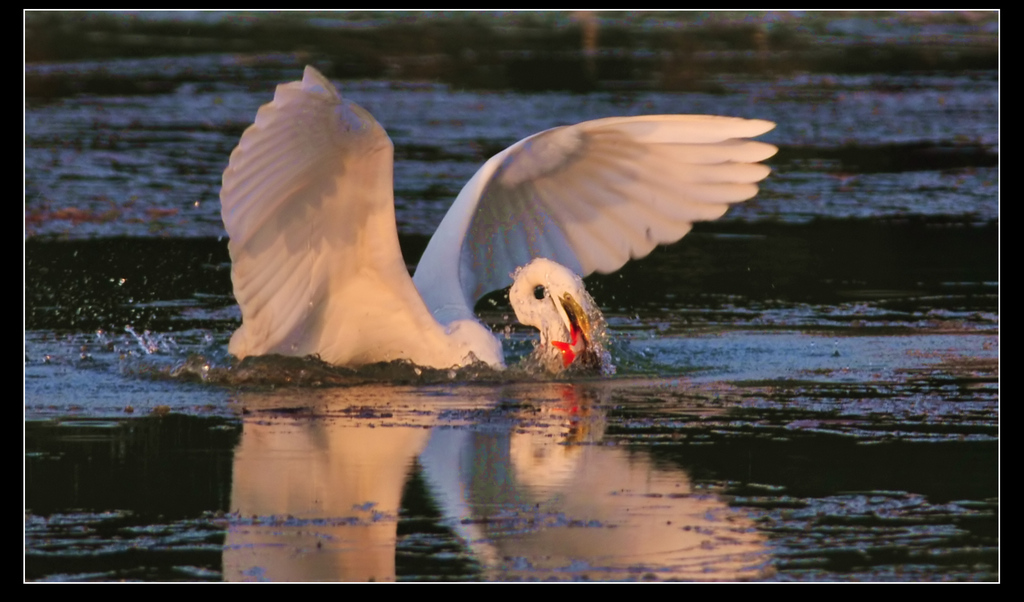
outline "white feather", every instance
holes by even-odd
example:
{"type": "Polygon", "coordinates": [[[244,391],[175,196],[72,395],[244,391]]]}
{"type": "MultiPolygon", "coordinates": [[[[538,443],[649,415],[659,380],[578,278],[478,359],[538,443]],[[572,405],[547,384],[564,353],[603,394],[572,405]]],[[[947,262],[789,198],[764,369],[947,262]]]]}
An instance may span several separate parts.
{"type": "Polygon", "coordinates": [[[485,293],[511,285],[510,273],[533,257],[546,256],[585,276],[595,271],[607,273],[617,270],[629,259],[646,256],[656,245],[676,242],[691,229],[693,222],[720,218],[729,204],[752,198],[758,191],[756,183],[768,175],[769,167],[756,163],[774,155],[778,149],[770,144],[742,139],[763,134],[775,126],[769,121],[700,115],[660,115],[601,119],[548,130],[520,141],[489,160],[465,186],[427,246],[413,279],[434,315],[441,320],[471,317],[473,304],[485,293]]]}
{"type": "Polygon", "coordinates": [[[233,335],[228,350],[238,357],[276,353],[287,355],[319,354],[325,361],[348,366],[404,358],[423,365],[451,366],[466,363],[470,350],[482,360],[500,364],[500,347],[487,330],[480,326],[489,341],[469,350],[447,329],[431,316],[409,277],[399,246],[395,224],[393,194],[393,145],[384,131],[368,112],[339,96],[332,85],[315,70],[307,67],[302,81],[278,86],[274,101],[262,107],[234,151],[224,175],[221,195],[223,220],[229,235],[235,296],[242,310],[243,324],[233,335]]]}

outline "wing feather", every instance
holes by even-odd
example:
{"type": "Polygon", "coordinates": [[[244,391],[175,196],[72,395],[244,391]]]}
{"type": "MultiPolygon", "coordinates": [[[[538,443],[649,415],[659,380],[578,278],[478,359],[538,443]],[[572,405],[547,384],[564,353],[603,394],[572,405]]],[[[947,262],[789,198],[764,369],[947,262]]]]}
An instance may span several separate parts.
{"type": "Polygon", "coordinates": [[[276,353],[295,355],[318,353],[326,362],[353,365],[402,357],[424,365],[451,365],[462,360],[461,356],[449,362],[443,330],[430,315],[410,279],[400,252],[394,218],[392,143],[380,125],[363,108],[342,98],[331,84],[313,68],[307,67],[302,80],[278,86],[273,101],[258,109],[254,124],[245,131],[224,172],[221,194],[222,216],[228,234],[234,290],[244,322],[232,337],[229,350],[238,357],[276,353]]]}
{"type": "Polygon", "coordinates": [[[414,280],[429,308],[442,322],[472,315],[472,307],[482,294],[511,285],[511,271],[541,255],[583,274],[617,271],[628,259],[646,256],[658,244],[673,243],[690,231],[694,221],[717,219],[731,204],[752,198],[771,169],[759,163],[778,152],[774,145],[747,139],[769,132],[775,124],[763,120],[710,116],[661,115],[602,119],[549,130],[524,139],[489,160],[465,186],[431,240],[418,265],[414,280]]]}

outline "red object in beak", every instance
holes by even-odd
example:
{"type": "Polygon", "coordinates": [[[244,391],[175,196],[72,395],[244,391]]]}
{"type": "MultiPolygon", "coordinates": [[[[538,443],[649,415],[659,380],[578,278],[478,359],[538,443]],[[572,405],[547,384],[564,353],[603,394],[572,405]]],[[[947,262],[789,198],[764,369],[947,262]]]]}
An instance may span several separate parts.
{"type": "Polygon", "coordinates": [[[579,331],[576,325],[572,323],[571,328],[571,343],[559,341],[552,341],[551,344],[561,351],[563,355],[563,367],[567,368],[572,364],[576,357],[576,355],[572,348],[577,344],[579,331]]]}

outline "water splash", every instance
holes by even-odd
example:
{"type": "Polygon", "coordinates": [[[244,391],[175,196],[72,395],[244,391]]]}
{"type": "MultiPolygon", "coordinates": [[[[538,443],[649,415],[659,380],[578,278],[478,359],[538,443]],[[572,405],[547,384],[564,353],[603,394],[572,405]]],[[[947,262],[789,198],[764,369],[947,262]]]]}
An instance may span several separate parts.
{"type": "Polygon", "coordinates": [[[178,347],[173,337],[164,334],[152,333],[148,330],[144,330],[142,334],[137,333],[131,325],[125,325],[124,331],[133,336],[142,352],[148,355],[152,355],[161,351],[168,352],[174,352],[178,347]]]}

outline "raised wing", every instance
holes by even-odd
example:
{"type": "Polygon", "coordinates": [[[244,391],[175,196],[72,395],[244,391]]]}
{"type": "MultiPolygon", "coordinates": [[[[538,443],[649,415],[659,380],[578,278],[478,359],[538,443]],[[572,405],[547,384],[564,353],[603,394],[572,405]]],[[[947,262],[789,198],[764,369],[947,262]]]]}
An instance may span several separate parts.
{"type": "Polygon", "coordinates": [[[230,239],[234,293],[242,312],[243,324],[233,335],[228,350],[238,357],[276,353],[287,355],[319,354],[326,361],[338,364],[359,364],[403,357],[419,362],[417,351],[408,347],[410,341],[430,352],[431,336],[439,327],[426,309],[410,279],[398,245],[393,202],[393,145],[384,130],[368,112],[346,99],[316,70],[307,66],[302,81],[277,86],[273,101],[259,108],[255,122],[244,133],[224,173],[221,193],[222,217],[230,239]]]}
{"type": "Polygon", "coordinates": [[[693,222],[719,218],[730,204],[752,198],[758,191],[757,183],[771,171],[759,163],[777,153],[776,146],[746,139],[770,131],[775,125],[769,121],[701,115],[660,115],[601,119],[549,130],[522,140],[489,160],[464,187],[423,253],[414,280],[429,308],[442,323],[466,315],[481,296],[511,284],[510,272],[536,257],[547,257],[585,276],[595,271],[606,273],[619,269],[628,259],[644,257],[657,245],[676,242],[691,229],[693,222]]]}

